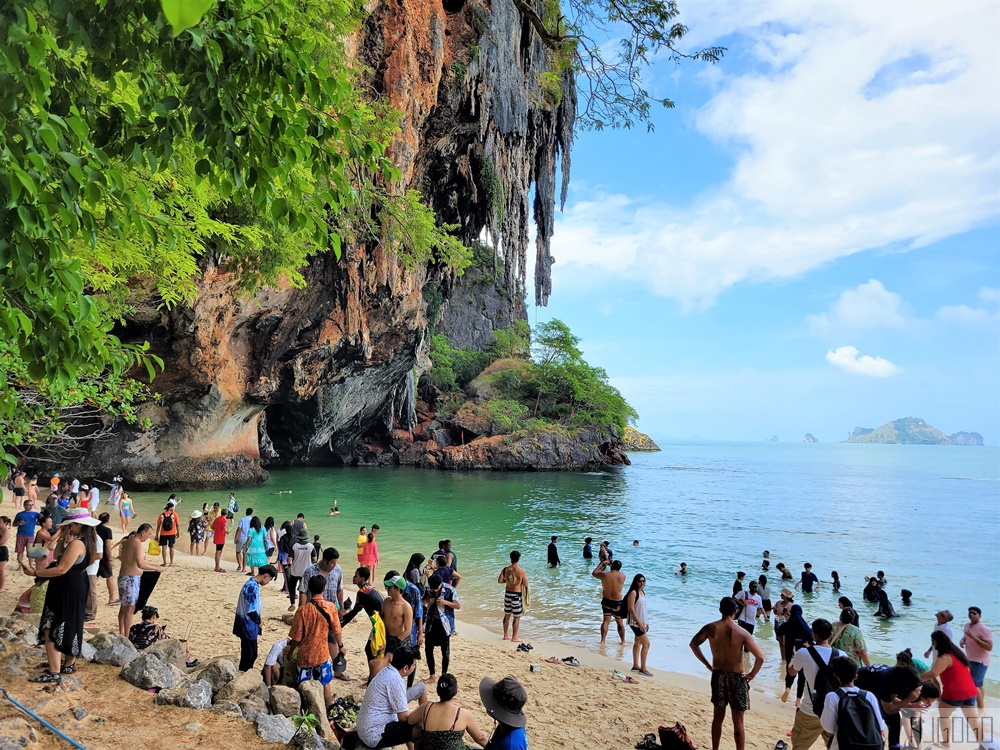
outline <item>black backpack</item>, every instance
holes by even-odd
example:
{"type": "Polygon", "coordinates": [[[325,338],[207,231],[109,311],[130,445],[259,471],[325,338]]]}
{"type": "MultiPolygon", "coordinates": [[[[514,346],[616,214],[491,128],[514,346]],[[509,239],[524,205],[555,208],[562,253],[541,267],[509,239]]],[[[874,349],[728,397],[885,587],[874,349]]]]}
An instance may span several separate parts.
{"type": "Polygon", "coordinates": [[[860,689],[857,693],[849,693],[841,688],[836,691],[839,698],[837,713],[837,739],[840,750],[882,750],[883,740],[875,710],[867,700],[868,692],[860,689]]]}
{"type": "Polygon", "coordinates": [[[164,513],[162,517],[162,523],[161,527],[163,532],[170,532],[174,530],[174,526],[173,513],[164,513]]]}
{"type": "MultiPolygon", "coordinates": [[[[828,663],[824,663],[815,648],[811,645],[806,648],[818,668],[814,684],[810,690],[812,701],[813,712],[816,717],[821,717],[826,697],[828,693],[833,692],[839,689],[839,684],[828,663]]],[[[831,649],[830,661],[842,653],[836,649],[831,649]]]]}

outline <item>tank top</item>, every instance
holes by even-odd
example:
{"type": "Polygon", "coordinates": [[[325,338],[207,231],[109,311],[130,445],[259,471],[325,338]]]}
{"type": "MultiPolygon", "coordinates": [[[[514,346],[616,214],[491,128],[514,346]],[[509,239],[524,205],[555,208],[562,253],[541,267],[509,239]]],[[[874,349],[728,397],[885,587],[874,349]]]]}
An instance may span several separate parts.
{"type": "Polygon", "coordinates": [[[455,729],[461,710],[460,707],[456,712],[454,720],[449,730],[426,731],[426,725],[427,717],[432,706],[428,706],[425,710],[421,726],[422,732],[422,750],[465,750],[465,745],[463,741],[464,731],[455,729]]]}
{"type": "Polygon", "coordinates": [[[638,620],[630,614],[628,618],[628,625],[638,627],[648,624],[646,605],[646,599],[644,593],[638,592],[632,608],[638,620]]]}
{"type": "Polygon", "coordinates": [[[942,687],[941,698],[945,700],[960,701],[969,699],[977,695],[977,689],[968,667],[963,664],[952,654],[947,655],[951,660],[951,664],[940,676],[942,687]]]}

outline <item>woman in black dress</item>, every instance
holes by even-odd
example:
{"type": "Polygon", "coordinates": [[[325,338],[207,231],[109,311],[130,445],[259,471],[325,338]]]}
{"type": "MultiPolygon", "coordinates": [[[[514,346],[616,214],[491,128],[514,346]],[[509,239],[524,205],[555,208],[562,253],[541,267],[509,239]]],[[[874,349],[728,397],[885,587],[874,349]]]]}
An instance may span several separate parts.
{"type": "Polygon", "coordinates": [[[34,572],[36,577],[49,579],[39,629],[39,646],[44,643],[49,668],[43,674],[28,681],[39,683],[57,683],[63,674],[71,674],[76,671],[75,662],[81,651],[84,632],[84,617],[89,586],[86,569],[96,556],[97,550],[95,527],[98,523],[85,508],[73,509],[59,527],[59,537],[55,549],[56,560],[51,566],[34,572]]]}

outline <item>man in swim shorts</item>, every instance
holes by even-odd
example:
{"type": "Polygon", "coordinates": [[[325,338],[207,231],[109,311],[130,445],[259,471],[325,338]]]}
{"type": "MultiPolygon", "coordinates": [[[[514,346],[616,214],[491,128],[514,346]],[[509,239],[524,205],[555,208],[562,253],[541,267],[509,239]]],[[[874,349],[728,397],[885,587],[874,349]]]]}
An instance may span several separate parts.
{"type": "Polygon", "coordinates": [[[623,597],[622,593],[625,580],[625,576],[621,571],[622,564],[620,560],[615,560],[609,564],[606,560],[602,560],[591,574],[602,582],[602,605],[601,644],[605,644],[610,625],[611,617],[615,619],[617,629],[620,640],[624,645],[626,636],[622,618],[621,607],[623,597]]]}
{"type": "Polygon", "coordinates": [[[516,550],[510,552],[511,564],[502,569],[498,577],[498,583],[504,584],[505,588],[503,609],[504,613],[503,622],[503,639],[517,643],[520,617],[523,613],[523,595],[528,586],[528,578],[525,572],[519,567],[520,552],[516,550]],[[508,639],[508,630],[511,624],[513,619],[513,625],[508,639]]]}
{"type": "Polygon", "coordinates": [[[733,621],[739,606],[731,597],[725,597],[719,603],[720,619],[704,626],[691,640],[690,647],[695,655],[711,672],[712,703],[714,708],[712,727],[712,750],[719,750],[723,723],[727,707],[731,710],[734,731],[734,739],[737,750],[744,750],[745,742],[744,716],[750,705],[749,682],[759,673],[764,661],[764,655],[751,635],[733,621]],[[743,674],[743,651],[744,647],[754,656],[754,662],[750,674],[743,674]],[[705,641],[709,642],[712,654],[712,663],[708,661],[700,648],[705,641]]]}
{"type": "Polygon", "coordinates": [[[150,524],[144,523],[122,542],[118,583],[120,605],[118,620],[120,634],[127,638],[132,625],[134,610],[140,594],[140,581],[143,570],[163,572],[166,568],[149,565],[146,560],[144,544],[153,536],[153,529],[150,524]]]}

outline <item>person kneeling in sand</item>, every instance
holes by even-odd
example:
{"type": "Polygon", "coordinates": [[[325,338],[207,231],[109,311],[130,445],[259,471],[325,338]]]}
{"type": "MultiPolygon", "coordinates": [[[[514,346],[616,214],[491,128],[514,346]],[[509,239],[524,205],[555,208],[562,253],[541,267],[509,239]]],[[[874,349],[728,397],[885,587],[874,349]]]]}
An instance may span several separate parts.
{"type": "Polygon", "coordinates": [[[144,523],[133,533],[121,541],[118,587],[120,606],[118,616],[119,634],[127,638],[131,628],[135,605],[139,597],[141,576],[143,571],[156,571],[163,572],[165,568],[148,565],[143,545],[153,536],[153,530],[150,524],[144,523]]]}
{"type": "Polygon", "coordinates": [[[727,706],[731,709],[736,750],[743,750],[745,745],[744,715],[750,706],[750,695],[749,682],[759,673],[765,658],[754,638],[733,621],[739,606],[732,598],[726,597],[721,600],[719,607],[721,618],[704,626],[691,640],[690,647],[696,656],[711,672],[712,703],[714,707],[712,727],[712,750],[719,750],[723,723],[727,706]],[[743,674],[743,651],[744,647],[754,656],[754,664],[749,674],[743,674]],[[712,654],[711,664],[704,655],[701,648],[705,640],[709,642],[712,654]]]}

